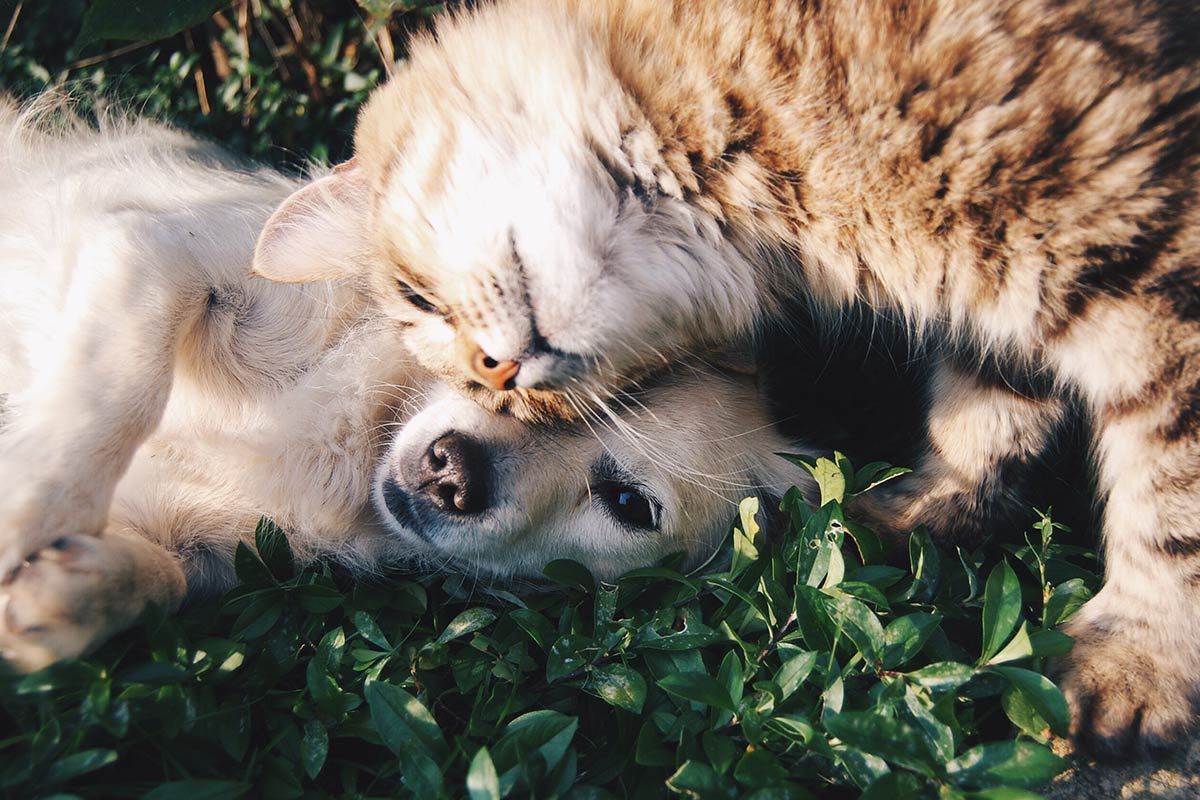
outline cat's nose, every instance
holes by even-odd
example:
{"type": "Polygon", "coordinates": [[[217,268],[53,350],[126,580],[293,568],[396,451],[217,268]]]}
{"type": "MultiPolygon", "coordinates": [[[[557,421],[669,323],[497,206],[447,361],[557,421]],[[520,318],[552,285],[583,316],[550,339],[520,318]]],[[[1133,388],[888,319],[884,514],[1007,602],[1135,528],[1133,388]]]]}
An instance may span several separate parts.
{"type": "Polygon", "coordinates": [[[483,445],[456,431],[450,431],[434,441],[421,457],[418,473],[419,491],[436,509],[451,515],[462,516],[478,514],[488,508],[488,457],[483,445]]]}
{"type": "Polygon", "coordinates": [[[495,391],[513,390],[516,386],[516,377],[520,369],[519,362],[511,360],[496,360],[477,347],[471,356],[471,368],[478,379],[486,386],[495,391]]]}

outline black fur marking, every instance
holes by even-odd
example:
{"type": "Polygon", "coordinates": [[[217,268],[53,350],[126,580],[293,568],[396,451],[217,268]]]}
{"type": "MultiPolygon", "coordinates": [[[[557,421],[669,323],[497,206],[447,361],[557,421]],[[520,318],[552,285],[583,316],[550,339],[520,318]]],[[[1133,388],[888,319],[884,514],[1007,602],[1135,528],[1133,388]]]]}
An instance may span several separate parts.
{"type": "Polygon", "coordinates": [[[930,84],[925,80],[920,80],[909,89],[903,92],[898,100],[896,108],[901,119],[907,118],[910,103],[913,97],[928,90],[930,84]]]}
{"type": "Polygon", "coordinates": [[[1160,276],[1147,286],[1147,294],[1162,296],[1170,305],[1176,317],[1182,321],[1194,322],[1200,320],[1200,271],[1194,266],[1184,266],[1160,276]]]}
{"type": "Polygon", "coordinates": [[[939,187],[934,195],[935,199],[940,200],[945,197],[949,190],[949,173],[943,172],[939,179],[939,187]]]}
{"type": "Polygon", "coordinates": [[[1011,392],[1017,396],[1032,400],[1045,400],[1056,392],[1056,383],[1052,374],[1025,361],[992,352],[980,352],[979,348],[967,347],[953,354],[955,368],[973,377],[983,387],[1011,392]]]}
{"type": "Polygon", "coordinates": [[[922,162],[927,162],[938,156],[942,151],[947,141],[952,134],[959,120],[954,120],[947,124],[936,127],[922,147],[920,157],[922,162]]]}
{"type": "Polygon", "coordinates": [[[1173,443],[1187,436],[1195,434],[1200,420],[1200,381],[1188,388],[1184,394],[1186,401],[1180,405],[1175,418],[1171,423],[1160,430],[1162,437],[1169,443],[1173,443]]]}
{"type": "Polygon", "coordinates": [[[1172,535],[1156,543],[1157,549],[1164,554],[1176,558],[1193,558],[1200,555],[1200,536],[1182,536],[1172,535]]]}

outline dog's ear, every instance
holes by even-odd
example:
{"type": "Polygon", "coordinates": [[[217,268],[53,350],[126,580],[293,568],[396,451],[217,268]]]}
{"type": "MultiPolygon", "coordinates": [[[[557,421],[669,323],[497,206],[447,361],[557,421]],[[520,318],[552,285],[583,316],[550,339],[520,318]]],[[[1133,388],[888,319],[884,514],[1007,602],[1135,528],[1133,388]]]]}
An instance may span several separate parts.
{"type": "Polygon", "coordinates": [[[363,170],[352,160],[337,167],[328,175],[308,184],[288,197],[272,215],[260,234],[254,257],[253,272],[258,275],[278,282],[299,283],[346,277],[358,273],[366,248],[366,219],[368,212],[369,192],[363,170]]]}

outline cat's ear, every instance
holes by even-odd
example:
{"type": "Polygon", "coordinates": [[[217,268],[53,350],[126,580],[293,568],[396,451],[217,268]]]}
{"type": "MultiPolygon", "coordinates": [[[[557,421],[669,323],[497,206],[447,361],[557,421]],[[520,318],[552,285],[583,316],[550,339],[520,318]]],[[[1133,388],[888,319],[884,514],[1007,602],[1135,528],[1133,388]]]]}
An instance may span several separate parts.
{"type": "Polygon", "coordinates": [[[299,283],[341,278],[359,273],[366,248],[366,220],[368,212],[369,192],[363,170],[352,160],[337,167],[328,175],[308,184],[288,197],[272,215],[260,234],[254,257],[253,272],[258,275],[278,282],[299,283]]]}

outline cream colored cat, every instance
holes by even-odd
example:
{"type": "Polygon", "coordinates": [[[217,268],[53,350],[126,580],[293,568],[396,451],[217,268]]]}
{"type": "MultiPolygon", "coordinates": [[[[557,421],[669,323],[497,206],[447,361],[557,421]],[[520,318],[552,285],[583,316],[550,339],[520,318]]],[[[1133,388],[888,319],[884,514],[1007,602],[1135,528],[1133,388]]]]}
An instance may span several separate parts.
{"type": "Polygon", "coordinates": [[[1070,624],[1077,646],[1062,665],[1076,729],[1103,750],[1151,746],[1177,738],[1194,725],[1200,661],[1200,204],[1196,203],[1200,88],[1196,4],[1030,0],[920,0],[914,2],[755,0],[511,0],[460,14],[413,48],[410,59],[368,105],[358,125],[355,161],[329,183],[355,213],[331,216],[300,198],[281,209],[260,245],[256,268],[266,276],[293,281],[357,272],[370,276],[378,302],[407,327],[406,341],[426,366],[485,404],[530,419],[575,415],[679,356],[745,336],[777,317],[781,299],[807,297],[835,326],[842,310],[856,304],[896,318],[946,358],[937,368],[928,451],[915,474],[859,513],[898,533],[926,520],[944,537],[970,534],[1004,493],[1003,477],[1036,456],[1061,418],[1065,398],[1079,397],[1096,426],[1097,479],[1105,500],[1106,587],[1070,624]]]}

